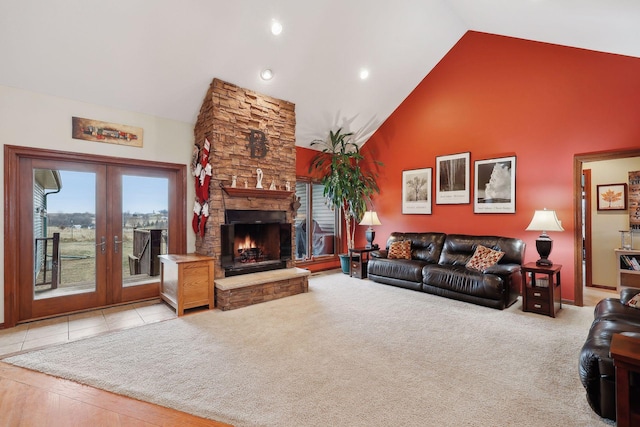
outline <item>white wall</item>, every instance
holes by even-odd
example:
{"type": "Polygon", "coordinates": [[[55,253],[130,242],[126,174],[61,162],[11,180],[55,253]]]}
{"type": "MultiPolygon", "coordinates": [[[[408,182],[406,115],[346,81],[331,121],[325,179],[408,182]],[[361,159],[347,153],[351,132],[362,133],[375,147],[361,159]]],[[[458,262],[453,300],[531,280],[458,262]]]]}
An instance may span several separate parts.
{"type": "MultiPolygon", "coordinates": [[[[84,103],[8,87],[0,85],[0,142],[3,146],[0,152],[0,163],[4,170],[4,145],[14,145],[134,159],[183,164],[189,167],[193,143],[193,124],[175,121],[138,113],[84,103]],[[71,134],[72,116],[93,119],[143,128],[143,147],[140,148],[72,139],[71,134]]],[[[0,246],[0,323],[4,323],[4,246],[0,246]]],[[[189,223],[192,216],[190,200],[194,200],[193,179],[190,175],[187,181],[187,217],[189,223]]],[[[189,253],[195,250],[195,233],[187,231],[187,249],[189,253]]],[[[4,234],[4,202],[0,207],[0,233],[4,234]]],[[[0,194],[4,201],[4,186],[0,186],[0,194]]]]}
{"type": "MultiPolygon", "coordinates": [[[[620,230],[629,230],[629,210],[611,211],[597,211],[597,185],[623,183],[628,183],[628,172],[640,170],[640,157],[584,163],[582,169],[591,169],[591,178],[592,210],[593,284],[615,288],[617,284],[617,264],[614,249],[621,247],[620,230]]],[[[640,235],[636,234],[634,241],[634,248],[640,248],[640,235]]]]}

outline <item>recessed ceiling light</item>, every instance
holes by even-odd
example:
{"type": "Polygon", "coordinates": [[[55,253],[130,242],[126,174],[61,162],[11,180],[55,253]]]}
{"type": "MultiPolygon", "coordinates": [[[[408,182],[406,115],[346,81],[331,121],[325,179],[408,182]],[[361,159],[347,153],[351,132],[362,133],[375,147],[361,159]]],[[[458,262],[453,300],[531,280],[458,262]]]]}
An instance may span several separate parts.
{"type": "Polygon", "coordinates": [[[368,78],[369,76],[369,71],[366,69],[362,69],[359,75],[362,80],[364,80],[368,78]]]}
{"type": "Polygon", "coordinates": [[[271,29],[272,34],[277,36],[278,35],[282,32],[283,28],[281,23],[275,20],[272,22],[271,29]]]}
{"type": "Polygon", "coordinates": [[[261,74],[260,72],[260,77],[264,80],[270,80],[273,78],[273,74],[272,70],[267,68],[267,69],[262,70],[261,74]]]}

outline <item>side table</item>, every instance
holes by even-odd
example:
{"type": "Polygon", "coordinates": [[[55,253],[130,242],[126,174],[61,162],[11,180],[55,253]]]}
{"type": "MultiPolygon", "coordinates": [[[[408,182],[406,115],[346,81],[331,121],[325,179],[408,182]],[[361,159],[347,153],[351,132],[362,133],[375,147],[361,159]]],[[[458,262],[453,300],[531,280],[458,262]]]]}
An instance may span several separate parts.
{"type": "Polygon", "coordinates": [[[369,257],[370,252],[377,250],[377,248],[350,248],[349,251],[349,273],[350,277],[354,277],[358,278],[363,279],[367,277],[367,268],[369,257]],[[354,254],[358,254],[358,258],[354,258],[354,254]]]}
{"type": "Polygon", "coordinates": [[[560,271],[563,265],[555,264],[548,266],[539,266],[534,262],[525,264],[521,267],[523,284],[522,296],[523,300],[523,311],[537,313],[555,317],[558,310],[562,308],[561,297],[561,282],[560,271]]]}
{"type": "Polygon", "coordinates": [[[615,366],[616,384],[616,425],[619,427],[627,427],[640,425],[640,412],[638,411],[637,396],[633,396],[631,389],[630,373],[640,373],[640,339],[615,333],[617,334],[613,334],[610,346],[610,355],[615,366]]]}
{"type": "Polygon", "coordinates": [[[195,254],[169,254],[158,256],[161,262],[160,297],[175,309],[178,316],[182,316],[185,309],[206,306],[210,309],[214,308],[214,266],[212,257],[195,254]]]}

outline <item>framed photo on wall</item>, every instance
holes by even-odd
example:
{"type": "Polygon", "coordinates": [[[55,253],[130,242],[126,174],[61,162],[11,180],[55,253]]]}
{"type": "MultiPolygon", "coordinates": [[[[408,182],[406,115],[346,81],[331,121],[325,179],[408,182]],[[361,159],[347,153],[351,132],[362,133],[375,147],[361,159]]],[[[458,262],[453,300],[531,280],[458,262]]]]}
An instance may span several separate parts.
{"type": "Polygon", "coordinates": [[[474,213],[515,213],[515,196],[516,156],[475,161],[475,184],[474,213]]]}
{"type": "Polygon", "coordinates": [[[626,183],[622,183],[618,184],[611,184],[597,185],[597,210],[600,211],[623,210],[627,210],[627,198],[628,196],[626,183]]]}
{"type": "Polygon", "coordinates": [[[470,202],[470,192],[469,179],[470,171],[470,152],[436,157],[436,204],[465,204],[470,202]]]}
{"type": "Polygon", "coordinates": [[[422,168],[424,169],[407,170],[402,172],[402,214],[431,214],[432,194],[432,168],[422,168]]]}

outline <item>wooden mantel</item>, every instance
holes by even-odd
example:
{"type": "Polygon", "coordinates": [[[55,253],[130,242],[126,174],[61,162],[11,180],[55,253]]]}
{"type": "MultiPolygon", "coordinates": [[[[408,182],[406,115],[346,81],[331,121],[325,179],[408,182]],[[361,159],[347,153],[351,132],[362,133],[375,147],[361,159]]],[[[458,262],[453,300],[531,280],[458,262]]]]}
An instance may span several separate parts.
{"type": "Polygon", "coordinates": [[[227,187],[221,186],[225,193],[232,197],[257,197],[262,198],[283,199],[288,198],[294,193],[291,191],[260,189],[241,188],[227,187]]]}

